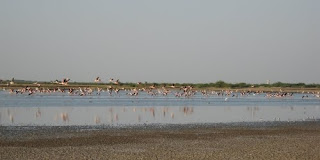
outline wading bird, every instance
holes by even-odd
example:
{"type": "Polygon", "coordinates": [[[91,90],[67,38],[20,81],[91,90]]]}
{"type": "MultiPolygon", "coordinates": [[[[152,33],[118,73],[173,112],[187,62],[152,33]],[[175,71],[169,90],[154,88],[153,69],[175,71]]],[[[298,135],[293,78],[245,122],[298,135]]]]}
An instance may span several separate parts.
{"type": "Polygon", "coordinates": [[[94,82],[101,82],[101,80],[99,76],[95,78],[97,79],[94,80],[94,82]]]}

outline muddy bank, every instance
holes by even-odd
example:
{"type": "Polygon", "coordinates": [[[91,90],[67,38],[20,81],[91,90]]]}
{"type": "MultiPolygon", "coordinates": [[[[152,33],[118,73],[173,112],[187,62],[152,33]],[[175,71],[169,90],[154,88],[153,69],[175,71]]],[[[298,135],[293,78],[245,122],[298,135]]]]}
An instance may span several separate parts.
{"type": "Polygon", "coordinates": [[[0,127],[0,159],[189,159],[193,158],[200,159],[320,159],[320,122],[304,122],[284,123],[246,123],[224,124],[204,124],[182,125],[149,125],[114,127],[99,126],[95,127],[86,126],[72,127],[0,127]]]}

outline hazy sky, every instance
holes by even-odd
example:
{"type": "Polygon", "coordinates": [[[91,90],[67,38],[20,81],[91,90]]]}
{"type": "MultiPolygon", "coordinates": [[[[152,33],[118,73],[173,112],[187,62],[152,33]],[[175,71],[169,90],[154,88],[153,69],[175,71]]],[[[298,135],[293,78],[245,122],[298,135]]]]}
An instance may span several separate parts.
{"type": "Polygon", "coordinates": [[[145,0],[112,1],[62,0],[47,1],[43,0],[0,0],[0,79],[12,79],[10,78],[44,81],[48,81],[68,77],[73,81],[92,81],[98,75],[105,81],[112,77],[124,82],[146,81],[151,82],[214,82],[218,80],[234,82],[265,83],[268,79],[272,81],[320,83],[320,0],[222,0],[218,1],[210,0],[161,0],[157,1],[145,0]]]}

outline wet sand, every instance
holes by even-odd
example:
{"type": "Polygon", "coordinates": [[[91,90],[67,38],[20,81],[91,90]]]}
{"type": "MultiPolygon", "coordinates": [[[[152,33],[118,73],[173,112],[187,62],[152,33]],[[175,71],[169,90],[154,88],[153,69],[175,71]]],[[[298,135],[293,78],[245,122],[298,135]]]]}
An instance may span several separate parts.
{"type": "Polygon", "coordinates": [[[247,123],[181,125],[143,125],[131,127],[108,127],[104,126],[92,127],[88,126],[76,127],[10,127],[0,126],[0,159],[320,159],[320,121],[314,122],[281,122],[277,123],[271,122],[247,123]]]}

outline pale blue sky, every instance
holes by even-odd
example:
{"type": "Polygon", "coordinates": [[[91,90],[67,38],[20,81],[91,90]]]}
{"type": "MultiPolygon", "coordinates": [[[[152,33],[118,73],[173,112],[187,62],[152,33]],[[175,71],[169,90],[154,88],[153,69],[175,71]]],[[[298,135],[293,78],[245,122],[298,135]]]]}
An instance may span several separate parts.
{"type": "Polygon", "coordinates": [[[69,77],[73,81],[92,81],[98,75],[105,81],[112,77],[124,82],[146,81],[151,82],[214,82],[218,80],[234,82],[265,83],[267,79],[272,81],[320,83],[320,0],[226,0],[214,1],[168,0],[152,1],[148,0],[112,1],[58,0],[53,1],[39,0],[20,1],[6,0],[0,0],[0,79],[21,79],[47,81],[69,77]]]}

